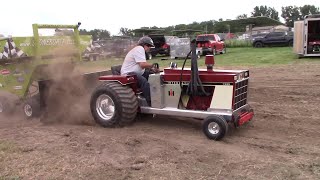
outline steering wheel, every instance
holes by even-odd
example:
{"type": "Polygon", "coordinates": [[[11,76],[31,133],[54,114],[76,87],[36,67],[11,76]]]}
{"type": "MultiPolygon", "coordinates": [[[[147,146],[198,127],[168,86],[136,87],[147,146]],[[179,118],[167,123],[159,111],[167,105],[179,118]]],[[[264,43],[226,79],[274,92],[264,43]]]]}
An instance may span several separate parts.
{"type": "Polygon", "coordinates": [[[159,73],[160,72],[159,65],[158,63],[153,63],[151,68],[150,71],[152,73],[159,73]]]}
{"type": "Polygon", "coordinates": [[[159,69],[159,64],[157,63],[153,63],[152,66],[152,68],[159,69]]]}

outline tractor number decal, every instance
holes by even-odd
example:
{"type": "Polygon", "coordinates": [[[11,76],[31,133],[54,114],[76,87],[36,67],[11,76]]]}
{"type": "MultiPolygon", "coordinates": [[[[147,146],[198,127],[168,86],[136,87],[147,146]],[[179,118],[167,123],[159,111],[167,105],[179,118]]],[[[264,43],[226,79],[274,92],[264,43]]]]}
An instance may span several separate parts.
{"type": "Polygon", "coordinates": [[[170,96],[174,96],[174,92],[171,88],[169,92],[168,90],[168,95],[170,96]]]}

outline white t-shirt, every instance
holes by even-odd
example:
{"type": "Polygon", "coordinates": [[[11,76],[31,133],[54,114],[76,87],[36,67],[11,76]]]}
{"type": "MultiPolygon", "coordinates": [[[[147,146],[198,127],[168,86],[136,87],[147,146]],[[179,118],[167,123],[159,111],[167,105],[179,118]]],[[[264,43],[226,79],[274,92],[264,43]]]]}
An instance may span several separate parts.
{"type": "Polygon", "coordinates": [[[144,73],[145,69],[142,69],[138,63],[139,62],[146,62],[146,57],[144,48],[141,46],[136,46],[136,47],[129,51],[129,52],[126,56],[122,65],[121,71],[121,75],[125,75],[131,72],[134,72],[141,75],[144,73]]]}

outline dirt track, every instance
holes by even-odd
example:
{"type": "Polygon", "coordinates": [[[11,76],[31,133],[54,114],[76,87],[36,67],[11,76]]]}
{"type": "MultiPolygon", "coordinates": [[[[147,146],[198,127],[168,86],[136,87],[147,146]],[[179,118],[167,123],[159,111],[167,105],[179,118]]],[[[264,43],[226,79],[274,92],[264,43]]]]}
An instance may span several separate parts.
{"type": "MultiPolygon", "coordinates": [[[[277,66],[270,68],[251,68],[250,103],[253,107],[256,115],[253,121],[246,126],[236,130],[232,128],[230,133],[220,142],[208,140],[201,131],[201,125],[198,121],[164,117],[139,120],[131,127],[108,129],[93,125],[84,125],[80,123],[70,124],[42,125],[38,120],[29,121],[17,117],[9,119],[0,117],[0,179],[9,178],[34,179],[320,179],[320,118],[319,113],[320,103],[320,63],[308,63],[288,66],[277,66]]],[[[90,118],[85,120],[91,122],[90,118]]]]}

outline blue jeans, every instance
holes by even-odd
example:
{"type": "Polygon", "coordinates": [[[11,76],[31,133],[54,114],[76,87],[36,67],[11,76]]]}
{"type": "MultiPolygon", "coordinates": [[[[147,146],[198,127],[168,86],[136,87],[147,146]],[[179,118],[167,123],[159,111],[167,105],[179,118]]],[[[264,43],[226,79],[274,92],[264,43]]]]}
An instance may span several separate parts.
{"type": "Polygon", "coordinates": [[[150,89],[150,85],[148,81],[149,76],[149,72],[147,70],[141,75],[137,74],[133,72],[129,73],[131,75],[133,74],[137,76],[138,82],[138,87],[142,90],[143,96],[144,96],[146,100],[149,105],[151,104],[150,89]]]}

